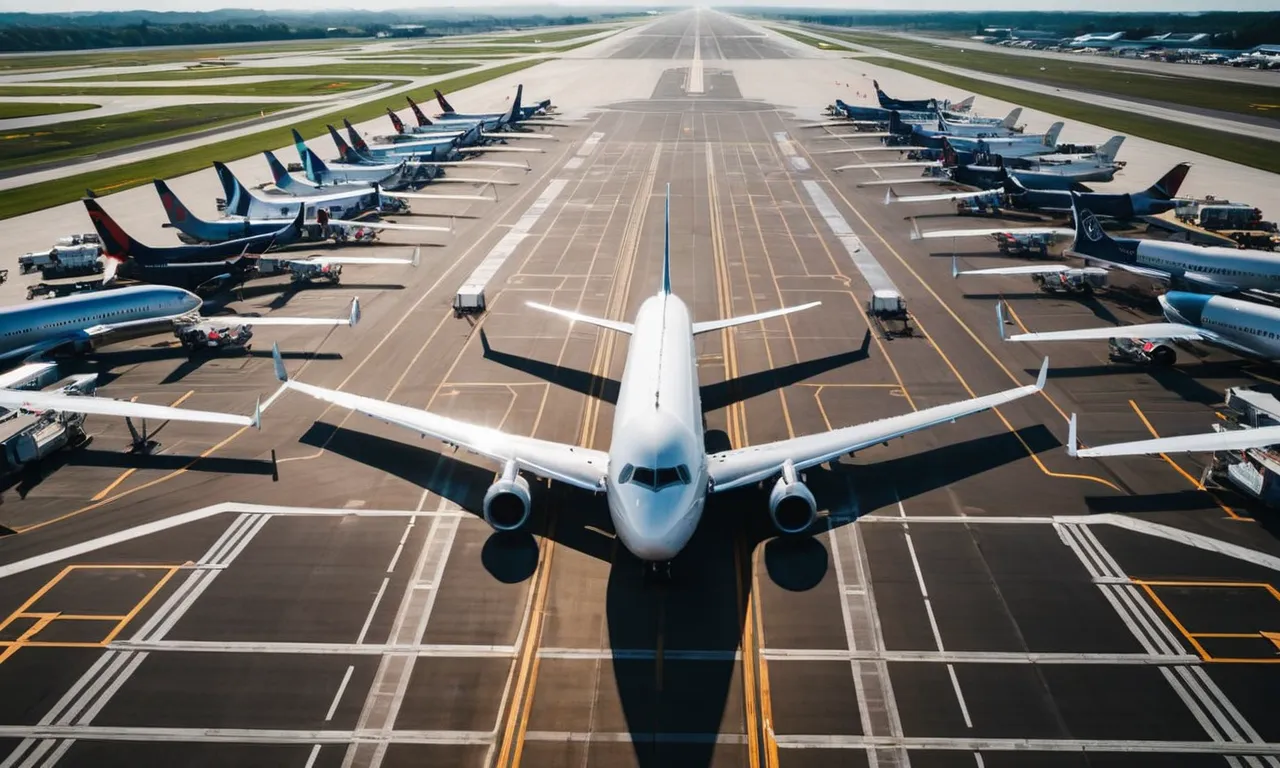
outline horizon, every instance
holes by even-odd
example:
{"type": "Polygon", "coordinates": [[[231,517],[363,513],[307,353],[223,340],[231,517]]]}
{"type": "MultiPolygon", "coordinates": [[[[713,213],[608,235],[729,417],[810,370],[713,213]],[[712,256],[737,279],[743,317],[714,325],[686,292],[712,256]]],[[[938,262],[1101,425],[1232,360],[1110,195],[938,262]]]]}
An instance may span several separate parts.
{"type": "MultiPolygon", "coordinates": [[[[294,0],[267,0],[249,5],[229,5],[218,0],[167,0],[129,5],[107,5],[99,0],[51,0],[35,10],[17,0],[0,0],[0,13],[24,13],[33,15],[126,13],[131,12],[175,13],[208,13],[234,11],[265,13],[288,11],[299,15],[330,12],[490,12],[494,11],[565,12],[579,11],[671,9],[662,5],[635,0],[606,0],[590,3],[550,3],[545,0],[516,0],[484,5],[462,4],[455,1],[434,3],[429,0],[382,0],[376,9],[353,7],[349,0],[309,5],[306,10],[300,10],[294,0]]],[[[862,4],[828,0],[816,0],[795,8],[759,0],[741,0],[720,7],[767,9],[796,12],[807,11],[846,11],[850,13],[884,12],[901,14],[950,12],[959,13],[1097,13],[1101,14],[1160,13],[1171,15],[1191,15],[1218,12],[1242,12],[1263,13],[1280,11],[1271,0],[1235,0],[1205,8],[1202,0],[1132,0],[1121,8],[1106,0],[1090,0],[1061,7],[1028,9],[1019,5],[1018,0],[958,0],[921,5],[907,10],[882,6],[879,2],[862,4]]]]}

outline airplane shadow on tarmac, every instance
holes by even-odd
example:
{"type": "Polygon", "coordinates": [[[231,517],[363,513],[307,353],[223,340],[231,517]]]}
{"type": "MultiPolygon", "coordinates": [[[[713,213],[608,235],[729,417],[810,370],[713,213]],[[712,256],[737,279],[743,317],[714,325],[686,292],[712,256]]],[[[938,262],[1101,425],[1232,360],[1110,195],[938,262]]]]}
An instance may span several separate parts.
{"type": "MultiPolygon", "coordinates": [[[[170,360],[181,361],[160,383],[165,384],[177,383],[198,370],[205,364],[216,359],[235,359],[239,357],[272,358],[271,347],[261,347],[249,351],[203,352],[192,354],[177,344],[166,344],[160,346],[114,351],[97,351],[90,356],[74,362],[69,370],[74,373],[83,372],[93,372],[98,374],[97,383],[99,387],[106,386],[115,380],[125,368],[146,363],[170,360]]],[[[319,353],[300,351],[282,351],[281,356],[286,360],[339,360],[343,357],[337,353],[319,353]]]]}
{"type": "MultiPolygon", "coordinates": [[[[747,487],[711,496],[692,540],[672,565],[672,583],[646,582],[644,565],[617,542],[604,497],[562,485],[532,482],[533,504],[530,519],[521,531],[491,534],[480,554],[482,565],[498,582],[515,583],[532,578],[538,565],[540,540],[549,540],[610,564],[605,607],[613,680],[639,765],[649,768],[711,765],[717,744],[712,736],[741,728],[729,705],[742,696],[742,662],[737,659],[751,591],[754,553],[763,544],[763,569],[773,583],[791,592],[813,589],[829,574],[829,551],[815,535],[779,537],[768,515],[768,487],[747,487]]],[[[814,526],[814,533],[853,522],[858,514],[868,514],[968,477],[1027,457],[1027,447],[1038,453],[1061,445],[1045,427],[1036,425],[867,465],[836,464],[831,468],[814,467],[804,472],[821,508],[832,511],[830,518],[814,526]]],[[[318,421],[300,440],[393,475],[438,494],[480,518],[484,492],[496,475],[489,463],[318,421]]],[[[728,449],[728,437],[717,429],[706,434],[708,452],[728,449]]],[[[505,360],[526,371],[530,363],[510,355],[505,360]]],[[[857,350],[832,357],[844,360],[866,352],[857,350]]],[[[781,368],[775,381],[792,381],[781,368]]],[[[564,377],[565,371],[551,365],[549,372],[564,377]]],[[[736,393],[763,385],[740,385],[736,393]]],[[[816,370],[827,370],[819,360],[816,370]]]]}

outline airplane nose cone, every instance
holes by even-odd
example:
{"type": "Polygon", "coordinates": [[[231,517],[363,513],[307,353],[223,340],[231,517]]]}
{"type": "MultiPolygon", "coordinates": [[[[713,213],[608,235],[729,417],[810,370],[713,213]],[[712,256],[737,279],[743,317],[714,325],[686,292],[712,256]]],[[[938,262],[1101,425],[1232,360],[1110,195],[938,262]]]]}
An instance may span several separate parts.
{"type": "Polygon", "coordinates": [[[1158,298],[1167,319],[1176,322],[1180,322],[1195,326],[1201,326],[1204,308],[1211,297],[1207,295],[1177,291],[1171,291],[1158,298]]]}

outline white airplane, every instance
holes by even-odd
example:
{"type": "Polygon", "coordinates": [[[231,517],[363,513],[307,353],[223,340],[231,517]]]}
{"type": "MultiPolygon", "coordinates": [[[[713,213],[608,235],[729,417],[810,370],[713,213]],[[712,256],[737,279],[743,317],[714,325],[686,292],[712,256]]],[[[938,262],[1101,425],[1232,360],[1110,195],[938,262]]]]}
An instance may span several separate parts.
{"type": "Polygon", "coordinates": [[[522,472],[606,495],[612,521],[622,543],[656,572],[664,570],[694,535],[708,495],[756,483],[773,482],[768,507],[775,526],[785,534],[801,534],[817,517],[817,502],[802,478],[801,471],[914,432],[993,408],[1039,392],[1046,382],[1047,357],[1036,383],[961,402],[938,406],[827,432],[709,454],[705,451],[695,335],[773,318],[817,306],[818,302],[734,318],[694,323],[686,304],[671,292],[668,188],[666,241],[660,290],[641,305],[634,324],[598,318],[534,303],[531,307],[632,337],[617,399],[612,440],[608,452],[518,435],[445,417],[414,408],[289,380],[282,360],[276,356],[276,372],[286,388],[356,411],[498,462],[503,470],[484,495],[483,516],[492,527],[503,532],[519,528],[531,512],[529,485],[522,472]]]}
{"type": "MultiPolygon", "coordinates": [[[[1270,251],[1198,246],[1190,243],[1130,238],[1113,238],[1105,232],[1096,216],[1090,211],[1079,207],[1079,196],[1072,192],[1073,215],[1075,222],[1074,241],[1067,251],[1097,266],[1125,271],[1166,283],[1177,289],[1209,293],[1254,292],[1273,293],[1280,292],[1280,262],[1270,251]]],[[[1037,269],[1046,273],[1061,271],[1061,265],[1045,265],[1037,269]]],[[[974,235],[990,234],[990,229],[956,230],[974,235]]],[[[1026,233],[1033,227],[1002,231],[1026,233]]],[[[984,274],[1003,274],[994,269],[984,274]]],[[[1031,274],[1025,271],[1005,274],[1031,274]]]]}

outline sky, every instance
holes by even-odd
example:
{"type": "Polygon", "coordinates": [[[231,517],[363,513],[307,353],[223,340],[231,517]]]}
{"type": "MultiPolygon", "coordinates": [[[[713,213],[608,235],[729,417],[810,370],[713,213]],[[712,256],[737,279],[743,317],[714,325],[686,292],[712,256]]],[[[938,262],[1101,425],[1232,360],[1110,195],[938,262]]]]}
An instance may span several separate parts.
{"type": "MultiPolygon", "coordinates": [[[[341,8],[383,9],[387,10],[498,7],[555,7],[547,0],[505,0],[501,2],[466,3],[455,0],[376,0],[368,4],[344,0],[310,0],[301,6],[297,0],[251,0],[238,2],[225,0],[42,0],[36,9],[29,0],[0,0],[0,12],[30,11],[49,12],[126,10],[208,11],[231,7],[270,10],[307,8],[313,10],[341,8]]],[[[1221,10],[1280,11],[1279,0],[1075,0],[1051,0],[1037,7],[1042,10],[1174,11],[1221,10]]],[[[1026,0],[927,0],[903,3],[899,0],[804,0],[800,3],[781,0],[728,0],[725,5],[774,7],[787,6],[826,7],[842,9],[931,10],[942,8],[959,11],[1010,10],[1027,10],[1026,0]]],[[[559,5],[571,8],[575,6],[645,8],[652,6],[642,0],[588,0],[580,3],[563,3],[559,5]]]]}

